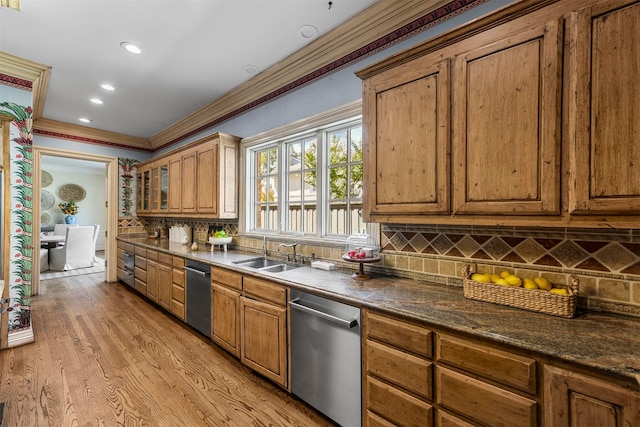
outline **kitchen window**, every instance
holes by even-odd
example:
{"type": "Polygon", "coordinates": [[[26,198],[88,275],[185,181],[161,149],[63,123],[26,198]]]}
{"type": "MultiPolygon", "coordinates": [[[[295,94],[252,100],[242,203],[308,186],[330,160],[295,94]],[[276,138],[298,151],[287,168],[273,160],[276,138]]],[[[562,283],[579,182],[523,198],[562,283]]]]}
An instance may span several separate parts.
{"type": "Polygon", "coordinates": [[[246,177],[249,189],[246,199],[246,230],[250,232],[288,234],[298,236],[343,238],[348,235],[361,232],[366,228],[362,218],[362,176],[363,172],[362,153],[363,148],[361,116],[352,116],[345,119],[316,124],[312,129],[305,130],[298,128],[296,132],[249,146],[246,152],[246,177]]]}

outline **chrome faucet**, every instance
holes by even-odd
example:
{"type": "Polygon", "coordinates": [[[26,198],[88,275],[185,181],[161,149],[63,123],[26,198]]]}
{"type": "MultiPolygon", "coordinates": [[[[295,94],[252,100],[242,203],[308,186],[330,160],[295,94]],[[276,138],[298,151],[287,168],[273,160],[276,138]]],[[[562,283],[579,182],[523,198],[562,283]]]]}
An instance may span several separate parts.
{"type": "MultiPolygon", "coordinates": [[[[277,248],[277,252],[280,252],[280,248],[283,247],[292,247],[293,249],[292,256],[293,254],[293,261],[294,263],[297,262],[297,258],[296,251],[297,242],[294,242],[290,244],[280,244],[277,248]]],[[[290,255],[292,254],[287,253],[287,261],[290,261],[290,255]]]]}
{"type": "Polygon", "coordinates": [[[263,236],[263,243],[262,247],[263,251],[263,256],[267,257],[268,255],[267,245],[266,236],[263,236]]]}

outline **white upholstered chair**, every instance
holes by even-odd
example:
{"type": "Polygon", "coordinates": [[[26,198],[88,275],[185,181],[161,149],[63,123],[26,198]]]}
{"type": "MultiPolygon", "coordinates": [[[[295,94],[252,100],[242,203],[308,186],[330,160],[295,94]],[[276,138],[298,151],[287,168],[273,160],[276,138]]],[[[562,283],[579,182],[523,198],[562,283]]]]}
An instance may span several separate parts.
{"type": "Polygon", "coordinates": [[[96,256],[95,257],[96,245],[97,239],[100,227],[100,225],[98,224],[94,224],[93,243],[93,248],[92,252],[94,255],[94,262],[98,262],[98,260],[96,256]]]}
{"type": "Polygon", "coordinates": [[[46,248],[40,248],[40,272],[43,272],[49,270],[49,256],[48,249],[46,248]]]}
{"type": "Polygon", "coordinates": [[[53,230],[54,235],[66,235],[66,232],[67,228],[74,227],[78,227],[78,224],[55,224],[54,227],[54,232],[53,230]]]}
{"type": "Polygon", "coordinates": [[[80,226],[76,227],[68,227],[64,246],[53,248],[49,250],[49,266],[50,270],[62,271],[71,269],[91,267],[95,265],[94,256],[94,226],[80,226]]]}

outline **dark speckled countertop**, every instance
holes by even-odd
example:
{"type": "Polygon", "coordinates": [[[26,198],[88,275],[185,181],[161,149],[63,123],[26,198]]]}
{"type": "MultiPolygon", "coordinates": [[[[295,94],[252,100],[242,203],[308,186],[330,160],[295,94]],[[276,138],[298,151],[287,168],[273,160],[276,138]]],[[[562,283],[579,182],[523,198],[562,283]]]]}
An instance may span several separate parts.
{"type": "Polygon", "coordinates": [[[352,271],[324,271],[305,266],[279,273],[263,273],[237,265],[233,262],[258,256],[258,254],[238,251],[220,252],[211,252],[209,245],[194,252],[187,246],[165,240],[157,240],[144,237],[127,237],[119,236],[120,240],[211,264],[225,267],[249,275],[266,278],[288,286],[356,305],[371,308],[494,341],[626,377],[640,384],[640,320],[630,317],[592,312],[579,312],[575,318],[569,319],[465,299],[461,287],[449,287],[416,280],[378,275],[367,281],[354,281],[351,277],[352,271]]]}

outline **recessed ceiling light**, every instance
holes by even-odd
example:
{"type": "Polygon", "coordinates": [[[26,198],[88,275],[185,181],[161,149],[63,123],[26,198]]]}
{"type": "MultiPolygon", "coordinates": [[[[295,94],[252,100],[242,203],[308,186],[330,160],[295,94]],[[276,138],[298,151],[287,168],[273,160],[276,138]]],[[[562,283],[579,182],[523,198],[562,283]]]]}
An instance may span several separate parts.
{"type": "Polygon", "coordinates": [[[310,39],[314,38],[318,36],[319,32],[317,28],[311,25],[302,25],[304,26],[299,27],[297,31],[298,35],[306,39],[310,39]]]}
{"type": "Polygon", "coordinates": [[[142,51],[139,47],[134,44],[130,42],[122,42],[121,41],[120,46],[131,53],[136,54],[140,54],[142,51]]]}
{"type": "Polygon", "coordinates": [[[91,123],[92,121],[90,119],[86,118],[79,118],[79,121],[85,123],[91,123]]]}
{"type": "Polygon", "coordinates": [[[259,69],[257,66],[251,65],[245,65],[243,68],[244,71],[249,74],[255,74],[259,73],[259,69]]]}
{"type": "Polygon", "coordinates": [[[101,88],[108,91],[114,91],[115,89],[115,87],[109,84],[105,83],[103,84],[101,84],[101,88]]]}
{"type": "Polygon", "coordinates": [[[104,101],[98,98],[91,98],[90,101],[95,104],[101,105],[104,104],[104,101]]]}

